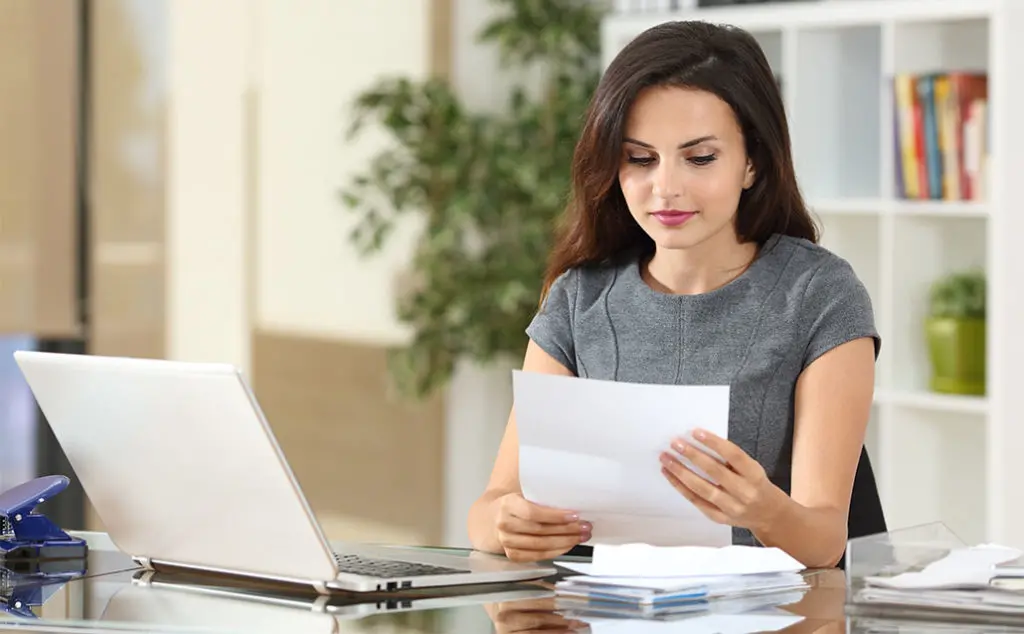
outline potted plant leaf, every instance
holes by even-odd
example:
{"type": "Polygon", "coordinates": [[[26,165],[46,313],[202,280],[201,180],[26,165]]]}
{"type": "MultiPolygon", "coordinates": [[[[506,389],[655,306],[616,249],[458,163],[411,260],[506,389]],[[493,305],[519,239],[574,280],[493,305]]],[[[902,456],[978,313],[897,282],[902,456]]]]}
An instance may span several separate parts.
{"type": "Polygon", "coordinates": [[[348,133],[355,136],[370,124],[381,127],[393,143],[367,161],[367,168],[343,187],[342,202],[359,217],[351,238],[365,256],[384,249],[397,223],[422,218],[424,228],[413,253],[411,268],[396,299],[398,319],[411,327],[412,341],[392,353],[391,373],[402,393],[423,398],[447,383],[460,359],[484,365],[523,355],[526,343],[525,329],[535,312],[556,222],[567,202],[572,154],[588,103],[600,77],[600,22],[603,12],[598,3],[560,0],[494,0],[497,16],[480,31],[479,41],[496,46],[508,77],[524,78],[511,91],[508,104],[497,112],[472,112],[443,77],[432,77],[423,81],[400,77],[382,78],[356,98],[348,133]]]}
{"type": "Polygon", "coordinates": [[[968,395],[984,395],[986,391],[986,280],[984,274],[978,271],[965,271],[951,274],[935,282],[930,289],[930,308],[926,323],[927,344],[932,373],[929,385],[934,392],[968,395]]]}

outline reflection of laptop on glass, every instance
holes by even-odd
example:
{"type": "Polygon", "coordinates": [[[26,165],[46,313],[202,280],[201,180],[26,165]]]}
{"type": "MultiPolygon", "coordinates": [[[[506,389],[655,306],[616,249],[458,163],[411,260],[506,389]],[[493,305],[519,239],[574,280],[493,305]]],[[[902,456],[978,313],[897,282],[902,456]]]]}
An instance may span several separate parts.
{"type": "Polygon", "coordinates": [[[150,569],[161,565],[310,585],[325,593],[331,588],[358,591],[399,590],[404,588],[502,582],[540,578],[555,574],[555,568],[517,563],[479,552],[464,556],[389,547],[351,544],[333,548],[326,540],[254,396],[236,367],[224,365],[18,351],[14,356],[66,456],[116,546],[150,569]]]}
{"type": "Polygon", "coordinates": [[[364,629],[422,629],[426,631],[441,631],[439,627],[429,627],[430,623],[451,625],[454,612],[465,612],[470,631],[481,631],[479,625],[489,622],[482,605],[554,598],[555,592],[526,584],[449,587],[442,594],[426,589],[380,595],[360,593],[318,597],[300,593],[278,594],[256,586],[248,587],[245,581],[229,585],[211,579],[212,575],[166,574],[150,571],[136,572],[132,582],[121,588],[111,597],[98,621],[105,626],[119,626],[197,631],[213,631],[222,628],[248,632],[334,632],[347,631],[344,621],[375,616],[374,623],[364,629]],[[387,615],[408,612],[425,612],[417,616],[406,615],[392,619],[387,615]]]}

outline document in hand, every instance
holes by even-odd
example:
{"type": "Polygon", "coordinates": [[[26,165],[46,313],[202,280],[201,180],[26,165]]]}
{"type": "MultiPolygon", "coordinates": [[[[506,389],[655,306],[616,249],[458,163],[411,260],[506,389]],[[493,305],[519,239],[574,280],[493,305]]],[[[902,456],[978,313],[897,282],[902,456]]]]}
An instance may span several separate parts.
{"type": "Polygon", "coordinates": [[[670,485],[661,472],[660,453],[671,450],[670,443],[679,436],[692,440],[692,429],[699,427],[725,438],[728,434],[729,386],[685,386],[626,383],[514,371],[513,376],[515,414],[519,440],[520,480],[525,499],[539,504],[576,511],[593,525],[591,544],[643,543],[662,546],[682,545],[721,546],[731,545],[731,527],[712,522],[670,485]]]}

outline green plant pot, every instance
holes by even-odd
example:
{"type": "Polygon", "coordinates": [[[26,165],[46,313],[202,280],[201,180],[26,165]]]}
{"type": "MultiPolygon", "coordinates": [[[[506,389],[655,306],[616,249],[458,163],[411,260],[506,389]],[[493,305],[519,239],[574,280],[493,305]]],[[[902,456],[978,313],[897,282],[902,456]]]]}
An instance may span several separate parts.
{"type": "Polygon", "coordinates": [[[986,379],[986,324],[983,319],[952,318],[944,317],[926,319],[926,335],[932,371],[930,386],[933,391],[944,393],[968,395],[984,395],[986,379]]]}

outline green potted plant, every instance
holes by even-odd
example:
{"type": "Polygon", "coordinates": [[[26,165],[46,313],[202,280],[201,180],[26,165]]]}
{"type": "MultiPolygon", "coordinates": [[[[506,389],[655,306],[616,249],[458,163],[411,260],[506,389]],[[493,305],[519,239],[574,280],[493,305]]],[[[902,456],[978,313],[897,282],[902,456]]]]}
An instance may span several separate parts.
{"type": "Polygon", "coordinates": [[[930,289],[930,308],[926,323],[927,343],[932,372],[930,386],[933,391],[945,393],[969,395],[984,395],[986,390],[986,281],[983,272],[968,271],[951,274],[935,282],[930,289]]]}
{"type": "Polygon", "coordinates": [[[471,112],[442,77],[418,81],[402,77],[385,77],[356,98],[348,135],[358,135],[370,122],[381,126],[394,143],[368,161],[368,169],[354,177],[341,192],[344,205],[359,216],[351,238],[364,255],[371,255],[385,246],[397,222],[417,216],[425,222],[402,293],[396,298],[399,321],[412,326],[412,343],[392,352],[392,374],[402,392],[423,398],[448,382],[459,359],[483,364],[524,354],[525,329],[536,310],[554,226],[567,201],[571,157],[584,114],[600,74],[600,11],[594,3],[559,0],[495,0],[498,16],[483,28],[478,40],[497,46],[504,71],[530,81],[513,86],[507,106],[494,114],[471,112]]]}

